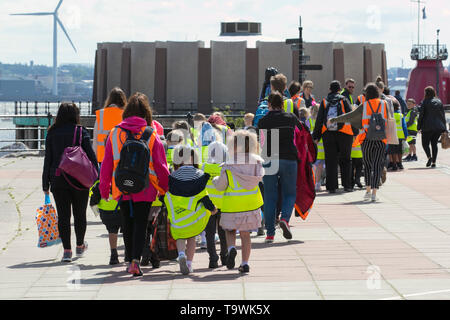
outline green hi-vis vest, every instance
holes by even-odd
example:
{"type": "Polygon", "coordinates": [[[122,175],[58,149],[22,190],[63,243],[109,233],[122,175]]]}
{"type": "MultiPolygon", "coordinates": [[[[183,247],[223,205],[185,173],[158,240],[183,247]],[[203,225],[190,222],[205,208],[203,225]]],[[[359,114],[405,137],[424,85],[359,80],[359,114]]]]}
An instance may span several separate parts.
{"type": "Polygon", "coordinates": [[[286,112],[288,112],[293,113],[294,111],[294,101],[293,103],[292,99],[285,99],[283,103],[285,113],[286,112]]]}
{"type": "Polygon", "coordinates": [[[194,128],[191,128],[191,133],[194,139],[194,145],[197,145],[197,143],[200,133],[200,131],[194,128]]]}
{"type": "Polygon", "coordinates": [[[221,168],[219,164],[204,163],[202,167],[202,170],[210,175],[210,179],[209,179],[206,187],[207,189],[208,195],[211,200],[215,206],[219,209],[223,208],[222,207],[222,203],[224,191],[218,191],[215,187],[212,182],[213,178],[220,176],[222,168],[221,168]]]}
{"type": "MultiPolygon", "coordinates": [[[[105,201],[104,199],[101,199],[98,205],[98,209],[105,211],[115,211],[118,203],[117,202],[117,201],[112,198],[112,194],[111,196],[110,194],[109,201],[105,201]]],[[[89,193],[89,197],[91,197],[93,193],[93,188],[99,183],[98,179],[90,189],[89,193]]]]}
{"type": "MultiPolygon", "coordinates": [[[[352,95],[350,93],[349,95],[349,100],[352,105],[354,104],[352,95]]],[[[345,89],[341,89],[343,90],[340,92],[340,93],[342,96],[345,91],[345,89]]]]}
{"type": "Polygon", "coordinates": [[[363,156],[362,152],[361,145],[359,145],[355,147],[352,147],[351,154],[351,158],[362,158],[363,156]]]}
{"type": "MultiPolygon", "coordinates": [[[[323,144],[323,140],[322,137],[317,145],[317,160],[325,160],[325,156],[323,144]]],[[[317,121],[309,117],[310,128],[311,132],[313,132],[315,127],[315,122],[317,121]]]]}
{"type": "Polygon", "coordinates": [[[402,121],[403,115],[400,113],[395,112],[394,115],[395,120],[396,124],[396,127],[398,139],[405,139],[405,137],[402,125],[402,121]]]}
{"type": "MultiPolygon", "coordinates": [[[[411,125],[407,128],[408,130],[417,132],[418,117],[416,115],[416,117],[412,125],[411,125]]],[[[407,114],[405,118],[406,123],[408,123],[410,120],[412,110],[410,110],[407,114]]]]}
{"type": "Polygon", "coordinates": [[[226,170],[228,181],[228,185],[223,195],[223,201],[221,211],[225,213],[235,213],[251,211],[256,210],[262,207],[264,203],[260,190],[258,186],[250,190],[243,188],[235,178],[234,180],[232,173],[228,170],[226,170]]]}
{"type": "Polygon", "coordinates": [[[180,239],[187,239],[199,235],[205,228],[209,220],[211,214],[200,201],[204,197],[208,195],[205,189],[202,192],[194,196],[190,197],[175,196],[169,192],[166,193],[164,199],[168,212],[168,216],[171,226],[171,232],[172,236],[175,240],[180,239]]]}
{"type": "Polygon", "coordinates": [[[209,147],[207,146],[202,146],[201,149],[201,155],[202,163],[207,163],[208,157],[209,147]]]}
{"type": "Polygon", "coordinates": [[[173,165],[173,160],[172,162],[173,156],[174,148],[170,147],[167,149],[166,158],[167,162],[169,167],[172,167],[173,165]]]}

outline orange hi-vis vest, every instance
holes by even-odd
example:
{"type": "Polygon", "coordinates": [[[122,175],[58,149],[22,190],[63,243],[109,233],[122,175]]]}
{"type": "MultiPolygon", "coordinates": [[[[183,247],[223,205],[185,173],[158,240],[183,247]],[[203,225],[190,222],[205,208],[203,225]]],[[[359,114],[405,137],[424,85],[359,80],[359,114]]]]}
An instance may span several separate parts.
{"type": "Polygon", "coordinates": [[[294,102],[294,106],[298,107],[296,108],[299,109],[300,109],[301,105],[301,103],[304,99],[300,96],[300,93],[297,94],[290,98],[294,102]]]}
{"type": "MultiPolygon", "coordinates": [[[[113,165],[112,190],[112,194],[114,199],[120,198],[122,193],[117,187],[115,181],[115,172],[119,163],[120,159],[120,155],[123,145],[127,138],[127,132],[119,127],[113,128],[109,137],[110,142],[112,147],[113,157],[113,165]]],[[[159,186],[159,181],[157,177],[156,173],[154,169],[153,158],[152,154],[155,141],[157,138],[157,134],[154,129],[149,139],[148,145],[150,153],[149,170],[149,177],[151,185],[159,192],[159,195],[164,195],[165,191],[159,186]]],[[[136,138],[139,139],[144,131],[145,131],[146,127],[145,126],[141,128],[141,132],[135,135],[136,138]]]]}
{"type": "MultiPolygon", "coordinates": [[[[373,99],[365,101],[363,105],[362,127],[364,131],[365,132],[357,136],[361,142],[365,140],[368,131],[370,120],[372,114],[372,110],[369,106],[369,102],[374,112],[379,112],[387,123],[388,116],[387,111],[388,109],[387,102],[378,98],[375,99],[373,99]]],[[[386,144],[387,143],[387,139],[383,139],[382,141],[386,144]]]]}
{"type": "MultiPolygon", "coordinates": [[[[345,123],[341,129],[337,131],[353,136],[353,131],[351,126],[350,123],[345,123]]],[[[343,100],[341,100],[340,103],[342,107],[342,113],[345,114],[345,109],[343,100]]],[[[322,127],[322,135],[327,129],[326,124],[324,123],[322,127]]],[[[326,99],[323,99],[324,109],[328,108],[327,107],[327,103],[326,99]]]]}
{"type": "Polygon", "coordinates": [[[123,109],[113,106],[105,108],[96,111],[97,133],[97,154],[97,161],[101,163],[103,161],[105,152],[105,148],[108,135],[112,129],[122,121],[123,109]]]}
{"type": "Polygon", "coordinates": [[[364,104],[362,103],[366,102],[366,99],[364,95],[359,95],[357,99],[357,102],[358,100],[359,104],[364,104]]]}

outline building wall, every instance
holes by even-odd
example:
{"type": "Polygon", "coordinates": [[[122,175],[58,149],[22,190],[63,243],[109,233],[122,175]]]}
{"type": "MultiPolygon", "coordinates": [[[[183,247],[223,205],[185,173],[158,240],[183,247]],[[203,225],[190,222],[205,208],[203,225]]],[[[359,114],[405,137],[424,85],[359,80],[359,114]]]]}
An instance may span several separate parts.
{"type": "Polygon", "coordinates": [[[122,55],[122,51],[123,43],[103,43],[102,48],[107,50],[107,75],[106,90],[108,93],[116,86],[121,86],[121,75],[122,55]]]}
{"type": "Polygon", "coordinates": [[[154,98],[155,76],[154,78],[155,70],[155,50],[156,48],[155,43],[137,42],[132,42],[127,45],[131,50],[131,66],[130,70],[131,74],[130,89],[131,94],[137,92],[141,92],[147,95],[151,102],[154,98]]]}
{"type": "MultiPolygon", "coordinates": [[[[354,95],[358,95],[361,94],[364,86],[364,51],[365,43],[351,43],[347,44],[343,43],[344,53],[344,79],[352,78],[356,81],[354,95]]],[[[344,82],[340,84],[343,86],[346,84],[344,82]]]]}
{"type": "Polygon", "coordinates": [[[225,42],[211,41],[211,51],[212,63],[211,70],[212,74],[211,81],[211,86],[213,105],[216,107],[222,107],[233,102],[242,109],[244,108],[246,100],[245,88],[246,84],[246,52],[247,44],[245,41],[241,42],[225,42]]]}

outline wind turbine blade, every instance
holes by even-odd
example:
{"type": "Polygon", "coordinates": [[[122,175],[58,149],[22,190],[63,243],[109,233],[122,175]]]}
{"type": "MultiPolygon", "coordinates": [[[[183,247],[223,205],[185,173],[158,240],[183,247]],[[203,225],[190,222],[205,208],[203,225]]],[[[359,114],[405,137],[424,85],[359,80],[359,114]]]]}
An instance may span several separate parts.
{"type": "Polygon", "coordinates": [[[55,14],[57,12],[61,5],[63,1],[64,0],[60,0],[60,1],[57,6],[55,10],[55,14]]]}
{"type": "Polygon", "coordinates": [[[57,16],[56,18],[58,23],[65,34],[70,43],[75,51],[76,53],[77,51],[77,50],[74,45],[67,32],[64,26],[61,21],[57,16]]]}
{"type": "Polygon", "coordinates": [[[55,13],[51,12],[40,12],[38,13],[21,13],[11,14],[9,15],[16,16],[39,16],[52,15],[55,13]]]}

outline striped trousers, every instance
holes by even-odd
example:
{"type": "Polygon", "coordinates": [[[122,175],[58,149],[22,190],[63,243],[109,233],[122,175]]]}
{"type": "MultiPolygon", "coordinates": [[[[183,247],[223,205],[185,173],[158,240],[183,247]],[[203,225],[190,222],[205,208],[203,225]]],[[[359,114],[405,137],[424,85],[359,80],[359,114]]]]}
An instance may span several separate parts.
{"type": "Polygon", "coordinates": [[[364,167],[365,181],[366,186],[370,186],[372,189],[378,189],[380,184],[383,169],[385,160],[385,155],[386,145],[381,141],[376,141],[364,140],[361,146],[362,147],[364,167]]]}

